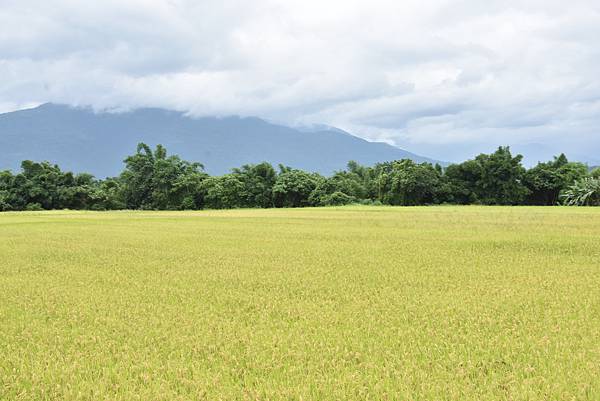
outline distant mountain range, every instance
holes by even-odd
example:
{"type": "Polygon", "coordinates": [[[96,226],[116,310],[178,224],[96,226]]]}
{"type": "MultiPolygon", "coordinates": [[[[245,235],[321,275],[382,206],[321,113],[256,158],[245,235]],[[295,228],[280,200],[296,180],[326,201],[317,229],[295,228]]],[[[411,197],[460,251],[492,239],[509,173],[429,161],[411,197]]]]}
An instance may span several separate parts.
{"type": "Polygon", "coordinates": [[[273,124],[258,118],[244,118],[236,117],[218,118],[214,117],[192,118],[180,112],[158,109],[142,109],[120,113],[97,113],[87,108],[73,108],[65,105],[45,104],[36,108],[0,114],[0,169],[18,170],[21,160],[49,161],[74,172],[89,172],[100,178],[117,175],[123,169],[123,159],[135,151],[137,143],[144,142],[151,146],[163,144],[170,154],[178,154],[184,159],[203,163],[208,173],[215,174],[224,174],[232,168],[246,164],[267,161],[275,165],[280,163],[294,167],[326,174],[345,168],[348,161],[353,160],[365,165],[406,158],[419,162],[437,162],[384,143],[368,142],[336,128],[299,129],[273,124]]]}

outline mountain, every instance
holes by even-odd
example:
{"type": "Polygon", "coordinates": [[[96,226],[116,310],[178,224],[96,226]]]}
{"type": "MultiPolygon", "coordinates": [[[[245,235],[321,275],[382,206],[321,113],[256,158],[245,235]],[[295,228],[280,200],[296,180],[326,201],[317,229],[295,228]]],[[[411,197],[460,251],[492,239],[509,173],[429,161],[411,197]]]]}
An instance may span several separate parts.
{"type": "Polygon", "coordinates": [[[170,154],[178,154],[184,159],[204,163],[207,173],[221,174],[244,164],[268,161],[276,165],[280,163],[294,167],[326,174],[344,168],[350,159],[368,165],[378,162],[406,158],[419,162],[434,161],[411,153],[384,143],[369,142],[338,129],[301,130],[270,123],[258,118],[243,118],[237,117],[217,118],[213,117],[193,118],[178,112],[151,108],[119,113],[97,113],[87,108],[73,108],[65,105],[45,104],[36,108],[0,114],[0,169],[18,169],[22,160],[49,161],[74,172],[90,172],[98,177],[115,176],[123,169],[123,159],[134,152],[139,141],[150,145],[163,144],[170,154]]]}

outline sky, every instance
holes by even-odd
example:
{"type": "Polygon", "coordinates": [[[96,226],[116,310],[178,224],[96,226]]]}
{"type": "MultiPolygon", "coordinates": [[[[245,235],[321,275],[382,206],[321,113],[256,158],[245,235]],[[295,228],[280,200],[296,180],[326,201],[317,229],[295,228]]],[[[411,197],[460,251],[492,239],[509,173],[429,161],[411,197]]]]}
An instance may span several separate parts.
{"type": "Polygon", "coordinates": [[[0,113],[50,102],[92,107],[97,110],[120,111],[140,107],[158,107],[179,110],[194,116],[256,116],[293,126],[332,125],[369,140],[384,141],[419,154],[445,161],[461,161],[504,144],[524,154],[528,165],[563,151],[571,158],[600,164],[600,0],[369,0],[194,0],[0,0],[0,113]]]}

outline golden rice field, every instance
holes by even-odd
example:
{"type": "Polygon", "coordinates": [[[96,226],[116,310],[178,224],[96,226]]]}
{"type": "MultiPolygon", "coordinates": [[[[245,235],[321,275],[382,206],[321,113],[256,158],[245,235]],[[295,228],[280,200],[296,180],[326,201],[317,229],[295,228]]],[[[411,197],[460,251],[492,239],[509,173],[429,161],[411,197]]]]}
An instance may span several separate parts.
{"type": "Polygon", "coordinates": [[[600,400],[600,208],[425,207],[421,208],[347,207],[314,209],[177,212],[41,212],[0,214],[0,400],[537,400],[600,400]]]}

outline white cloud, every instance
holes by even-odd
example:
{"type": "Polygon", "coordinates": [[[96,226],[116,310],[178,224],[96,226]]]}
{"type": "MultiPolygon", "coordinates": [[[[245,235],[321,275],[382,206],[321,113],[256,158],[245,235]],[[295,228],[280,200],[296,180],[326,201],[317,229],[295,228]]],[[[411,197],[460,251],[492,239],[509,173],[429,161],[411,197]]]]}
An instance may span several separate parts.
{"type": "Polygon", "coordinates": [[[107,0],[100,2],[73,0],[2,0],[0,23],[0,112],[48,101],[113,109],[147,106],[173,108],[199,115],[255,115],[292,124],[324,123],[338,126],[370,139],[384,140],[426,155],[447,160],[461,159],[501,144],[510,144],[534,157],[544,157],[563,149],[580,158],[600,159],[600,81],[597,70],[600,65],[600,4],[595,0],[543,0],[516,1],[442,0],[419,1],[303,0],[203,1],[171,0],[107,0]]]}

